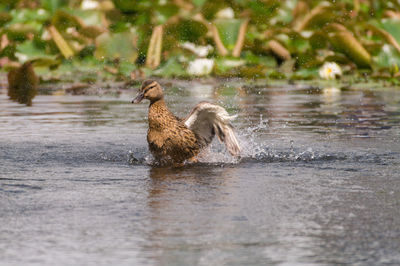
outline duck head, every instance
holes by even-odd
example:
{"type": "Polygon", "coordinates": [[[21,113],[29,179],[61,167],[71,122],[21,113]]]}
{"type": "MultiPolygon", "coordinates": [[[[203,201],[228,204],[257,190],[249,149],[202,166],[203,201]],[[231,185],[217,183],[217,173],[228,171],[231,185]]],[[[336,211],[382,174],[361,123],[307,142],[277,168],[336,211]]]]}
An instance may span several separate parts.
{"type": "Polygon", "coordinates": [[[147,99],[151,101],[149,102],[154,102],[159,100],[163,98],[163,91],[161,85],[157,82],[153,80],[145,80],[142,84],[142,85],[137,95],[132,101],[132,103],[140,103],[143,99],[147,99]]]}

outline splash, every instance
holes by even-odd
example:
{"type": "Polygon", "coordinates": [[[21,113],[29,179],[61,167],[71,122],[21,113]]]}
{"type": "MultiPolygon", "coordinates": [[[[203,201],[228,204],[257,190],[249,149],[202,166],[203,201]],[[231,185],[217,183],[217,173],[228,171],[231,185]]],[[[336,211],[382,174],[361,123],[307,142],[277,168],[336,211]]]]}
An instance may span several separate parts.
{"type": "Polygon", "coordinates": [[[289,141],[289,148],[287,141],[283,140],[282,146],[279,149],[275,148],[273,144],[267,140],[260,140],[260,136],[269,129],[268,121],[269,120],[260,115],[258,123],[249,127],[243,129],[237,130],[237,134],[241,147],[241,156],[238,158],[233,157],[228,153],[223,145],[215,140],[212,143],[208,149],[199,156],[199,162],[213,164],[236,164],[248,162],[275,162],[314,161],[339,160],[345,159],[347,157],[342,154],[328,154],[324,152],[317,152],[311,147],[304,148],[302,147],[295,147],[295,142],[292,140],[289,141]]]}
{"type": "MultiPolygon", "coordinates": [[[[295,142],[290,139],[288,144],[284,139],[280,148],[278,150],[271,142],[260,140],[260,136],[269,129],[268,120],[264,118],[261,114],[258,123],[247,128],[241,129],[236,132],[241,148],[241,157],[235,157],[231,156],[224,146],[215,138],[209,147],[203,151],[198,156],[198,163],[203,164],[221,165],[230,164],[237,164],[251,162],[277,162],[312,161],[341,160],[347,157],[339,154],[329,154],[317,152],[311,147],[306,148],[300,147],[295,147],[295,142]]],[[[147,150],[138,152],[128,151],[128,162],[131,164],[142,164],[146,165],[157,166],[157,163],[147,150]]]]}

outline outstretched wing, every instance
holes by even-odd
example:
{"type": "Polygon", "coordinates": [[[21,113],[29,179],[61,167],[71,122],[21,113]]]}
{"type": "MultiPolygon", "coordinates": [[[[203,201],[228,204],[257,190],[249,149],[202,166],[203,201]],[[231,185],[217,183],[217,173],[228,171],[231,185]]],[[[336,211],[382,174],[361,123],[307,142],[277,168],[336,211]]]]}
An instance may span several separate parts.
{"type": "Polygon", "coordinates": [[[218,105],[213,104],[208,102],[202,102],[197,105],[194,108],[188,116],[183,120],[184,124],[196,134],[200,140],[200,141],[203,146],[207,146],[212,140],[215,134],[216,134],[221,142],[224,142],[229,152],[234,156],[238,156],[240,152],[240,147],[235,135],[230,121],[236,118],[236,116],[230,116],[224,108],[218,105]]]}

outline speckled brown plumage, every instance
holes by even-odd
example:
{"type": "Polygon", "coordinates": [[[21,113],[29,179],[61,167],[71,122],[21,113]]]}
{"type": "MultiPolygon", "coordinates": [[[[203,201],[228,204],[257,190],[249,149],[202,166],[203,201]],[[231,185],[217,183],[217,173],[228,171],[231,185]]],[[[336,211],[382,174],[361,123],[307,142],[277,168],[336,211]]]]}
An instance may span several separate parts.
{"type": "Polygon", "coordinates": [[[224,141],[230,153],[237,157],[241,149],[234,135],[232,125],[228,122],[235,117],[229,116],[225,109],[217,105],[209,103],[203,102],[197,105],[192,111],[189,116],[184,119],[179,119],[170,112],[165,103],[162,88],[157,82],[150,80],[143,81],[143,83],[136,97],[131,103],[138,103],[145,99],[150,101],[148,116],[149,127],[147,137],[150,151],[156,160],[162,164],[181,164],[187,160],[191,160],[198,155],[200,151],[210,143],[216,133],[221,141],[224,141]]]}
{"type": "Polygon", "coordinates": [[[189,129],[169,111],[163,99],[162,99],[150,104],[148,116],[149,124],[147,139],[151,153],[158,161],[167,163],[171,162],[176,163],[181,163],[188,159],[197,155],[200,151],[201,147],[194,133],[189,129]]]}

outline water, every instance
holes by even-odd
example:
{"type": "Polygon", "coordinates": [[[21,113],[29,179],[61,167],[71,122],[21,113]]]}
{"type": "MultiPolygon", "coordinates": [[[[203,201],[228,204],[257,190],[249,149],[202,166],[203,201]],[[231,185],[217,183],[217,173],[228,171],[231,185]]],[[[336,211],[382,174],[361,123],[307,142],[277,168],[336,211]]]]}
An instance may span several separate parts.
{"type": "Polygon", "coordinates": [[[179,85],[166,90],[168,106],[179,116],[184,116],[194,104],[204,99],[219,103],[239,117],[234,123],[243,147],[243,155],[240,161],[234,161],[216,141],[208,154],[197,163],[177,169],[151,167],[146,141],[147,121],[147,104],[133,105],[129,103],[134,94],[133,90],[117,97],[73,96],[37,96],[31,108],[8,101],[4,89],[0,95],[0,263],[6,265],[289,265],[365,264],[400,264],[400,127],[400,91],[393,89],[377,90],[367,89],[320,89],[303,86],[246,86],[240,84],[218,87],[198,83],[195,89],[179,85]]]}

